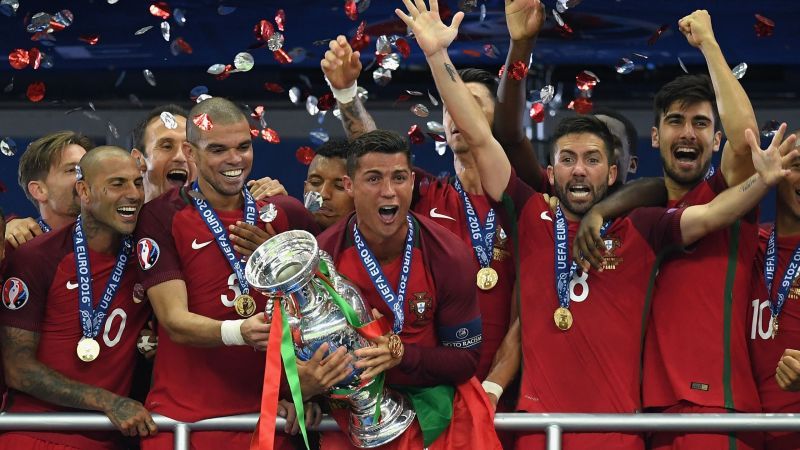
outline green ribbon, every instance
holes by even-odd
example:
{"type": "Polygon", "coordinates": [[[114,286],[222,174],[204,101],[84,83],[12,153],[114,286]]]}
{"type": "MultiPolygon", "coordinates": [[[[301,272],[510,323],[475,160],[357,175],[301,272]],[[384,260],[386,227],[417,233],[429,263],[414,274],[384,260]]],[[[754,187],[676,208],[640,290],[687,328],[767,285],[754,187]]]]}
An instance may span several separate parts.
{"type": "Polygon", "coordinates": [[[430,387],[402,386],[391,386],[396,390],[408,396],[411,402],[422,432],[425,447],[430,446],[444,431],[450,425],[452,418],[455,387],[451,385],[439,385],[430,387]]]}
{"type": "Polygon", "coordinates": [[[282,329],[281,346],[280,351],[292,397],[304,442],[307,450],[310,449],[306,428],[304,407],[293,342],[287,318],[287,314],[281,302],[282,318],[282,329]]]}

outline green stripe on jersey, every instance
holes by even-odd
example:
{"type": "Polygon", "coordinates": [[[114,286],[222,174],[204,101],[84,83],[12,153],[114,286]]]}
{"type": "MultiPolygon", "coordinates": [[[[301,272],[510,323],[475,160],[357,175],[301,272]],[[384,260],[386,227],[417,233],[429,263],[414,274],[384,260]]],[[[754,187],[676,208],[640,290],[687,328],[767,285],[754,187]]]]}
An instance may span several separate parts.
{"type": "Polygon", "coordinates": [[[729,244],[728,262],[726,275],[724,295],[723,326],[723,371],[722,375],[724,394],[724,408],[735,409],[731,379],[731,335],[733,292],[737,267],[741,224],[741,220],[738,220],[730,227],[731,237],[729,244]]]}

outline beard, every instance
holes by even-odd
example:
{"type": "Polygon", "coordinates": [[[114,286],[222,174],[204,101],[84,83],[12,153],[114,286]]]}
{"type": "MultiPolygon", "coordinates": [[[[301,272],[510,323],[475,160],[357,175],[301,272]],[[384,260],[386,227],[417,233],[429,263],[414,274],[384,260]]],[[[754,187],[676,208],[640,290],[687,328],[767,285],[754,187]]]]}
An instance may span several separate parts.
{"type": "Polygon", "coordinates": [[[678,184],[686,186],[693,186],[700,182],[705,176],[711,164],[711,158],[709,157],[707,161],[701,166],[699,171],[695,173],[691,173],[679,172],[677,169],[670,165],[669,161],[660,152],[663,169],[666,175],[678,184]]]}
{"type": "Polygon", "coordinates": [[[577,204],[570,200],[568,194],[568,183],[563,185],[557,182],[554,185],[556,194],[562,207],[577,216],[582,216],[591,209],[591,207],[600,201],[606,196],[608,189],[608,185],[591,186],[590,201],[577,204]]]}

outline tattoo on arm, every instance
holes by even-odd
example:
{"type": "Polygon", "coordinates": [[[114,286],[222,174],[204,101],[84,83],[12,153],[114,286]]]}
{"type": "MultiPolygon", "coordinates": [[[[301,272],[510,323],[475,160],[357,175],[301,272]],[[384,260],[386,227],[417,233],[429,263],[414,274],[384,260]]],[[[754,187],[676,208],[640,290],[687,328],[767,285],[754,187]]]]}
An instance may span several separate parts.
{"type": "Polygon", "coordinates": [[[456,82],[456,77],[457,73],[453,66],[449,63],[445,63],[445,68],[448,74],[453,82],[456,82]]]}
{"type": "Polygon", "coordinates": [[[750,178],[741,184],[740,190],[741,192],[745,192],[754,185],[757,180],[758,176],[757,174],[755,175],[750,177],[750,178]]]}
{"type": "Polygon", "coordinates": [[[38,361],[36,354],[39,342],[39,334],[26,330],[6,326],[0,329],[0,345],[2,349],[6,374],[14,374],[6,380],[9,385],[36,398],[59,405],[73,408],[97,410],[115,396],[111,393],[103,389],[78,382],[66,377],[38,361]]]}
{"type": "Polygon", "coordinates": [[[375,130],[376,126],[374,120],[366,110],[361,100],[356,96],[350,103],[339,103],[339,107],[341,115],[343,126],[347,135],[348,139],[354,139],[367,132],[375,130]]]}

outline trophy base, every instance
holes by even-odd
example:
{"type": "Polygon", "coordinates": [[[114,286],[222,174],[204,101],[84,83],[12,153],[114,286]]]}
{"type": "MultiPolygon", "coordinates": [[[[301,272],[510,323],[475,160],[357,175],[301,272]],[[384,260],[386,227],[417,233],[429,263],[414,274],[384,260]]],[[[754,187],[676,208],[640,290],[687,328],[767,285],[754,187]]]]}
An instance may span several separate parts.
{"type": "Polygon", "coordinates": [[[389,389],[384,389],[381,404],[381,419],[373,425],[372,414],[365,416],[361,414],[351,413],[350,439],[354,446],[361,448],[374,448],[388,443],[397,438],[411,426],[415,418],[416,414],[407,398],[399,392],[389,389]]]}

